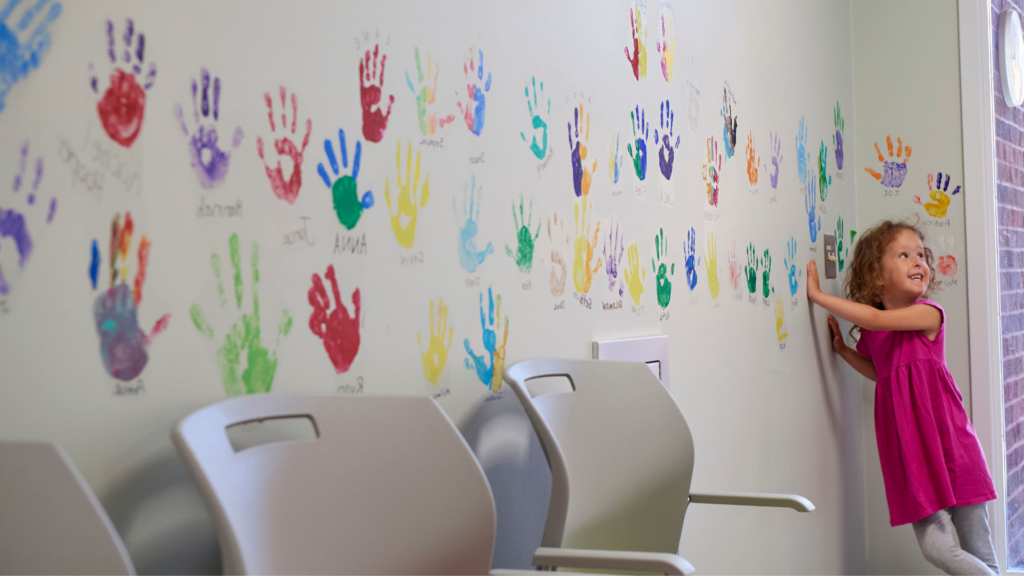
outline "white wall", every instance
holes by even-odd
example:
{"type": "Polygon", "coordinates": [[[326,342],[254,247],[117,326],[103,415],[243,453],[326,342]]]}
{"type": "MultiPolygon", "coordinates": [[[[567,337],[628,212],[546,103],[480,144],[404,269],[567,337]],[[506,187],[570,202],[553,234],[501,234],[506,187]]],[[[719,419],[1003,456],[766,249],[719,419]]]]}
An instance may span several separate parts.
{"type": "MultiPolygon", "coordinates": [[[[250,311],[250,242],[258,241],[263,343],[278,353],[273,392],[339,392],[435,395],[475,446],[495,488],[500,521],[495,566],[525,566],[546,512],[546,476],[539,453],[513,394],[488,390],[465,366],[464,339],[481,352],[479,297],[489,286],[502,295],[501,316],[509,319],[506,363],[543,355],[587,357],[593,340],[665,333],[671,337],[672,389],[695,435],[697,455],[693,489],[801,493],[817,504],[815,513],[692,506],[680,551],[704,573],[863,573],[865,564],[865,421],[856,376],[831,353],[822,310],[809,311],[802,272],[794,302],[783,267],[789,239],[797,240],[796,271],[822,253],[811,251],[803,186],[797,171],[795,136],[804,118],[810,169],[816,171],[819,142],[828,146],[829,195],[816,203],[827,233],[841,214],[849,228],[859,228],[852,171],[864,164],[856,139],[850,2],[709,3],[677,1],[643,7],[652,23],[663,5],[674,10],[677,43],[671,84],[662,76],[656,46],[661,25],[650,26],[646,79],[637,82],[622,52],[630,38],[630,3],[523,4],[303,3],[300,9],[273,3],[176,3],[173,9],[127,2],[65,3],[42,66],[10,92],[0,125],[0,207],[25,202],[2,185],[18,171],[18,150],[27,138],[46,166],[40,194],[59,198],[53,224],[31,216],[34,250],[0,309],[0,358],[6,386],[0,410],[0,438],[47,438],[63,444],[110,510],[141,572],[210,570],[217,565],[209,522],[168,441],[169,426],[191,410],[226,397],[215,358],[221,337],[237,316],[232,300],[220,310],[209,255],[219,253],[228,271],[228,236],[240,235],[245,314],[250,311]],[[153,340],[139,395],[122,396],[100,360],[88,270],[90,240],[97,239],[107,270],[110,217],[128,209],[153,244],[139,319],[146,330],[164,313],[170,313],[169,329],[153,340]],[[599,160],[588,199],[601,225],[595,261],[614,215],[628,243],[636,240],[645,280],[640,306],[610,290],[604,266],[596,273],[584,307],[575,297],[571,277],[564,295],[552,297],[547,220],[556,212],[572,231],[576,205],[565,129],[580,101],[591,120],[587,163],[599,160]],[[350,159],[361,128],[357,63],[378,31],[388,60],[383,93],[396,99],[382,142],[363,144],[358,193],[371,188],[376,201],[350,233],[341,227],[315,167],[326,160],[323,142],[346,130],[350,159]],[[107,73],[105,20],[112,19],[120,36],[126,15],[146,34],[146,59],[159,64],[140,136],[128,150],[112,143],[98,123],[89,65],[107,73]],[[223,183],[212,192],[199,185],[173,108],[191,109],[189,82],[205,66],[222,80],[219,133],[225,148],[236,125],[246,133],[223,183]],[[299,198],[290,205],[273,195],[256,149],[256,137],[272,138],[262,94],[283,85],[298,95],[299,119],[313,121],[299,198]],[[416,104],[403,75],[415,76],[414,47],[440,64],[436,107],[458,116],[455,93],[466,94],[462,67],[472,48],[483,50],[492,81],[483,131],[473,136],[460,117],[429,138],[418,131],[416,104]],[[350,369],[338,375],[309,325],[311,275],[323,275],[329,263],[335,267],[346,307],[356,286],[362,295],[359,349],[350,369]],[[413,141],[431,185],[411,250],[398,245],[383,192],[396,193],[394,150],[413,141]],[[633,173],[625,146],[632,133],[629,112],[642,105],[653,136],[663,100],[672,101],[680,143],[670,184],[662,176],[653,150],[643,185],[633,173]],[[483,187],[477,242],[495,250],[472,274],[458,264],[459,228],[451,207],[472,177],[483,187]],[[736,154],[722,163],[719,207],[709,207],[701,172],[709,136],[723,148],[722,91],[728,83],[739,125],[736,154]],[[448,307],[454,340],[438,386],[427,383],[415,334],[429,334],[429,303],[441,297],[448,307]],[[729,284],[729,251],[733,244],[741,271],[749,242],[771,253],[771,299],[749,296],[729,284]],[[520,273],[503,248],[516,242],[509,209],[522,193],[532,205],[534,227],[543,224],[531,274],[520,273]],[[550,157],[540,161],[519,136],[532,130],[523,88],[542,80],[552,108],[547,117],[550,157]],[[745,159],[746,137],[752,130],[760,163],[771,166],[770,133],[778,132],[783,159],[776,189],[763,169],[756,187],[749,185],[745,159]],[[662,228],[668,239],[673,295],[665,313],[658,307],[653,269],[654,237],[662,228]],[[99,147],[137,171],[140,185],[128,191],[114,182],[111,167],[90,157],[99,147]],[[844,177],[835,173],[833,110],[838,101],[847,121],[844,177]],[[717,236],[720,294],[713,300],[701,252],[712,232],[717,236]],[[240,219],[196,218],[200,204],[240,202],[245,206],[240,219]],[[698,280],[692,293],[686,286],[684,240],[694,227],[698,280]],[[107,171],[102,195],[85,189],[70,150],[87,170],[107,171]],[[198,303],[206,310],[218,340],[207,340],[190,322],[190,307],[198,303]],[[366,254],[334,253],[335,237],[365,235],[366,254]],[[621,181],[609,182],[608,145],[620,134],[621,181]],[[779,342],[772,305],[782,298],[786,338],[779,342]],[[295,320],[288,336],[275,337],[282,308],[295,320]],[[312,244],[285,242],[304,219],[312,244]],[[700,108],[692,129],[687,113],[700,108]]],[[[0,263],[5,273],[17,269],[9,239],[2,238],[0,263]]],[[[825,289],[839,294],[839,282],[825,282],[825,289]]]]}
{"type": "MultiPolygon", "coordinates": [[[[971,189],[952,196],[956,186],[963,185],[963,153],[960,114],[960,85],[957,1],[928,2],[871,0],[852,3],[853,29],[854,93],[856,112],[856,145],[858,161],[856,175],[858,221],[863,230],[884,218],[918,218],[926,234],[926,245],[931,248],[936,258],[952,256],[958,263],[956,275],[936,274],[945,287],[933,297],[946,311],[946,359],[970,413],[970,370],[968,350],[964,199],[971,189]],[[898,137],[913,150],[901,188],[885,187],[866,173],[865,168],[881,170],[874,147],[876,141],[887,158],[885,136],[898,137]],[[944,217],[934,217],[912,199],[917,195],[923,204],[930,202],[927,175],[939,172],[950,175],[948,190],[950,204],[944,217]]],[[[921,556],[911,525],[891,527],[874,434],[874,383],[863,379],[866,495],[868,526],[868,571],[873,574],[909,573],[916,574],[941,574],[921,556]]]]}

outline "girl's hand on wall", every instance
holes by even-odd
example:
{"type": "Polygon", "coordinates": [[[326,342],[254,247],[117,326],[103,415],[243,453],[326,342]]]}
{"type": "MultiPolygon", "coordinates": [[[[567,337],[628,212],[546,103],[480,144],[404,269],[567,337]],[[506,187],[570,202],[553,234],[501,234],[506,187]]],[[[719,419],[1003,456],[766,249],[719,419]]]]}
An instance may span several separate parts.
{"type": "Polygon", "coordinates": [[[846,345],[837,321],[835,317],[830,314],[828,317],[828,324],[832,338],[832,346],[834,351],[838,354],[842,355],[848,348],[846,345]]]}
{"type": "Polygon", "coordinates": [[[807,268],[807,296],[810,301],[815,302],[815,297],[820,293],[820,289],[818,273],[815,259],[811,259],[808,263],[807,268]]]}

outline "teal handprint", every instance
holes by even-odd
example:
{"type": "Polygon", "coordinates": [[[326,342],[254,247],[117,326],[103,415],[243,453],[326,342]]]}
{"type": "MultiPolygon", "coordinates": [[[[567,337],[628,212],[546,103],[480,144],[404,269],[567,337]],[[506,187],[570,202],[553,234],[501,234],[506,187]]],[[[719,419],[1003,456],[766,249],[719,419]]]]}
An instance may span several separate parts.
{"type": "Polygon", "coordinates": [[[488,255],[493,253],[492,243],[488,242],[484,250],[477,251],[476,239],[480,207],[482,196],[482,187],[478,189],[475,182],[475,175],[471,175],[471,182],[466,183],[465,188],[469,195],[468,209],[465,197],[463,204],[463,217],[460,219],[456,206],[455,198],[452,199],[453,209],[457,220],[460,224],[459,247],[458,245],[460,263],[465,270],[471,273],[475,271],[488,255]]]}
{"type": "MultiPolygon", "coordinates": [[[[770,288],[770,280],[771,258],[768,248],[764,252],[762,261],[764,264],[764,269],[762,272],[762,293],[765,298],[769,298],[770,288]]],[[[773,292],[773,288],[771,288],[771,292],[773,292]]]]}
{"type": "Polygon", "coordinates": [[[656,274],[656,290],[658,303],[661,308],[665,308],[669,305],[671,297],[672,284],[668,277],[670,275],[674,275],[674,262],[669,269],[661,259],[667,259],[667,240],[664,234],[664,230],[661,228],[655,238],[657,262],[652,257],[652,266],[656,274]]]}
{"type": "Polygon", "coordinates": [[[797,245],[795,238],[791,237],[788,246],[788,259],[784,258],[784,267],[788,273],[788,279],[791,296],[796,296],[799,284],[799,279],[802,275],[802,270],[797,270],[796,263],[797,245]]]}
{"type": "MultiPolygon", "coordinates": [[[[524,89],[534,132],[530,146],[530,150],[537,158],[542,160],[546,156],[548,140],[547,125],[546,118],[550,115],[551,101],[549,97],[546,102],[546,108],[543,104],[544,100],[544,82],[540,81],[540,88],[538,92],[536,77],[531,79],[533,87],[533,96],[531,101],[529,85],[524,89]],[[538,144],[537,133],[539,129],[542,143],[538,144]]],[[[525,133],[521,132],[522,141],[527,142],[525,133]]]]}
{"type": "Polygon", "coordinates": [[[540,222],[534,234],[531,230],[532,220],[532,199],[530,203],[530,211],[528,221],[524,213],[524,201],[521,194],[519,215],[517,218],[514,201],[512,205],[512,211],[517,234],[518,246],[515,252],[506,244],[505,250],[508,255],[514,259],[521,272],[527,274],[531,273],[535,243],[539,236],[540,222]]]}
{"type": "Polygon", "coordinates": [[[753,294],[756,292],[757,276],[757,272],[760,264],[754,244],[750,243],[747,248],[748,262],[744,268],[744,272],[746,279],[749,293],[753,294]]]}

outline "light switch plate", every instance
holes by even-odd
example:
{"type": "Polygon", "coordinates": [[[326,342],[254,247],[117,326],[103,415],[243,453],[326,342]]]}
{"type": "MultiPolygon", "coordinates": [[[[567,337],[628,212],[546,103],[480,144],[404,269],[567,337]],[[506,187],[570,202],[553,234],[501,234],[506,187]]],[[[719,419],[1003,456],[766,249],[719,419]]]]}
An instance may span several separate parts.
{"type": "Polygon", "coordinates": [[[828,279],[833,279],[837,277],[837,263],[836,240],[835,235],[831,234],[823,234],[825,249],[825,277],[828,279]]]}
{"type": "Polygon", "coordinates": [[[670,381],[669,373],[668,335],[657,336],[603,341],[594,341],[593,346],[593,355],[595,359],[625,361],[635,361],[644,362],[661,381],[668,390],[670,381]]]}

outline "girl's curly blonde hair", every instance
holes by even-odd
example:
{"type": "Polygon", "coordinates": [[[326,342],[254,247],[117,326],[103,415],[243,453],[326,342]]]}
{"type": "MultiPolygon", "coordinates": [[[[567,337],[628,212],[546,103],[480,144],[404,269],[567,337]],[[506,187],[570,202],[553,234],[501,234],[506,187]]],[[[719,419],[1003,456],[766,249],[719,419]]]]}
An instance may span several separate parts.
{"type": "MultiPolygon", "coordinates": [[[[924,244],[925,236],[915,222],[883,220],[863,234],[858,236],[853,255],[844,284],[844,294],[847,299],[879,309],[883,309],[882,302],[883,288],[881,283],[882,277],[882,260],[889,246],[901,232],[908,230],[914,232],[924,244]]],[[[940,286],[934,271],[932,250],[924,247],[925,261],[930,271],[929,284],[924,296],[927,297],[940,286]]],[[[859,333],[861,327],[854,325],[849,332],[850,338],[856,338],[855,331],[859,333]]]]}

